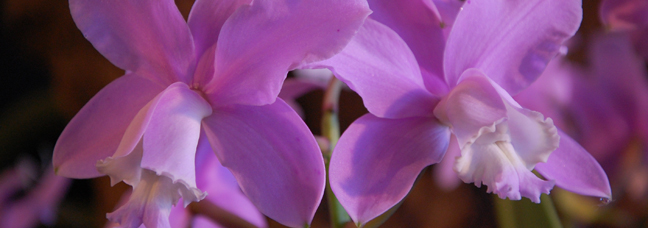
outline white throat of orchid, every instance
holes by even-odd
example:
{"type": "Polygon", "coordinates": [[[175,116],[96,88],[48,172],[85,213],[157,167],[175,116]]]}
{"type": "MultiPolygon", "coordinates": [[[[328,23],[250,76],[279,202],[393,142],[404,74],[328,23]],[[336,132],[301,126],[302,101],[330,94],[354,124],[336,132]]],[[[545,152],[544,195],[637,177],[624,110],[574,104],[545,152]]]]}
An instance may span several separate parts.
{"type": "Polygon", "coordinates": [[[117,150],[113,156],[97,162],[98,171],[109,176],[113,185],[121,181],[133,186],[133,192],[127,202],[114,212],[107,216],[111,221],[119,223],[123,227],[139,227],[142,223],[147,227],[170,227],[168,218],[171,209],[182,197],[185,208],[189,203],[200,201],[208,195],[197,188],[195,174],[195,158],[201,126],[201,120],[212,113],[211,106],[197,92],[190,89],[185,83],[174,83],[159,94],[138,112],[127,129],[117,150]]]}
{"type": "Polygon", "coordinates": [[[540,162],[546,162],[549,156],[558,146],[559,138],[556,128],[550,118],[545,119],[542,114],[523,108],[513,100],[509,94],[479,71],[468,71],[469,76],[464,78],[438,105],[434,111],[435,115],[442,122],[448,125],[457,138],[461,151],[461,157],[457,158],[454,169],[462,180],[467,183],[474,182],[476,186],[480,187],[482,183],[488,186],[488,191],[497,194],[500,198],[518,200],[522,197],[526,197],[537,203],[542,193],[548,194],[554,185],[554,181],[545,181],[536,176],[532,171],[536,164],[540,162]]]}

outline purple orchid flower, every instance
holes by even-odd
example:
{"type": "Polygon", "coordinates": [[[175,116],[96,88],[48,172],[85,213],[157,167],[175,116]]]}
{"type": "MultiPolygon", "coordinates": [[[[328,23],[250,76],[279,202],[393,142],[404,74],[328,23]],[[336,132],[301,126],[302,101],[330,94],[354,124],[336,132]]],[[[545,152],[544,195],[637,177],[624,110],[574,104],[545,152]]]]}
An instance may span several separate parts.
{"type": "Polygon", "coordinates": [[[631,40],[627,34],[620,32],[611,32],[603,34],[596,34],[590,47],[590,67],[583,69],[563,60],[551,64],[540,79],[526,90],[515,97],[521,104],[549,114],[555,121],[556,125],[564,129],[597,159],[610,174],[614,173],[622,151],[635,139],[640,139],[644,143],[648,138],[648,119],[644,118],[648,115],[648,87],[647,74],[643,62],[632,47],[631,40]]]}
{"type": "Polygon", "coordinates": [[[630,132],[644,142],[648,142],[648,102],[648,72],[646,71],[645,64],[635,51],[631,42],[632,36],[624,33],[608,33],[608,34],[596,36],[591,48],[591,71],[595,78],[593,83],[597,91],[609,98],[612,109],[618,110],[630,128],[630,132]]]}
{"type": "Polygon", "coordinates": [[[424,167],[439,162],[450,148],[457,147],[461,156],[454,162],[454,168],[462,181],[488,185],[488,191],[498,194],[502,198],[519,199],[524,196],[537,203],[541,193],[548,193],[555,184],[576,193],[602,197],[611,197],[609,182],[599,164],[578,144],[555,127],[550,119],[545,119],[540,113],[523,108],[510,96],[523,90],[537,78],[550,60],[558,53],[562,43],[576,32],[582,17],[581,2],[576,0],[562,1],[515,1],[485,0],[466,2],[454,21],[446,43],[441,26],[428,1],[376,1],[368,1],[374,13],[365,23],[354,39],[341,53],[330,59],[308,67],[328,67],[362,97],[365,105],[370,113],[356,120],[343,134],[334,151],[330,167],[330,180],[333,191],[356,223],[363,224],[383,213],[403,199],[424,167]],[[534,168],[548,180],[540,179],[531,172],[534,168]],[[456,145],[450,140],[456,136],[456,145]]]}
{"type": "Polygon", "coordinates": [[[631,37],[636,48],[646,61],[648,58],[648,43],[645,41],[648,40],[648,1],[642,0],[603,0],[600,6],[599,15],[604,25],[610,30],[614,32],[626,32],[631,33],[631,37]]]}
{"type": "MultiPolygon", "coordinates": [[[[196,183],[199,188],[209,193],[205,199],[210,202],[245,220],[254,226],[262,228],[268,226],[265,218],[245,195],[241,191],[236,180],[230,171],[221,165],[211,148],[205,137],[200,137],[196,155],[196,183]]],[[[198,227],[203,228],[218,228],[224,226],[202,215],[192,215],[189,210],[178,204],[174,206],[171,210],[169,218],[170,227],[175,228],[198,227]]],[[[118,205],[120,206],[126,203],[131,193],[125,193],[118,205]]],[[[108,223],[105,227],[118,227],[117,223],[108,223]]]]}
{"type": "Polygon", "coordinates": [[[133,187],[133,193],[126,204],[108,215],[109,219],[126,227],[137,227],[142,223],[148,227],[169,227],[168,216],[173,205],[182,197],[185,206],[191,202],[202,200],[207,195],[197,186],[195,169],[196,147],[203,130],[220,162],[232,172],[244,192],[262,213],[288,226],[301,226],[310,223],[323,194],[325,182],[324,164],[315,139],[301,119],[285,102],[276,98],[288,71],[303,65],[328,58],[340,51],[349,41],[370,12],[365,1],[359,0],[300,1],[296,0],[269,1],[259,0],[196,1],[186,23],[172,0],[93,1],[70,0],[70,8],[74,21],[85,36],[109,61],[126,71],[125,75],[106,86],[73,118],[60,137],[55,148],[53,161],[57,174],[74,178],[91,178],[103,175],[109,175],[113,184],[123,181],[133,187]]]}

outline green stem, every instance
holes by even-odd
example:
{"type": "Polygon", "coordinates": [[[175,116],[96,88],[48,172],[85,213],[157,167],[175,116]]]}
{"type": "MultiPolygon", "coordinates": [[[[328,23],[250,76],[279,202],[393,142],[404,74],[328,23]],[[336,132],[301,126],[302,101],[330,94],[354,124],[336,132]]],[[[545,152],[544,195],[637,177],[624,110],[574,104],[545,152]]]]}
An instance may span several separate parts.
{"type": "Polygon", "coordinates": [[[333,150],[339,139],[340,135],[340,131],[338,115],[339,98],[343,83],[334,77],[330,81],[324,96],[323,107],[322,130],[322,136],[326,138],[329,142],[329,146],[322,151],[325,163],[325,167],[327,171],[326,194],[328,200],[328,204],[331,226],[333,228],[342,228],[350,219],[347,213],[332,192],[328,179],[328,171],[331,157],[333,150]]]}
{"type": "Polygon", "coordinates": [[[541,197],[541,203],[537,204],[533,203],[527,199],[517,200],[519,201],[508,200],[504,200],[497,197],[497,195],[493,195],[499,228],[504,228],[527,227],[532,228],[536,227],[541,228],[545,227],[554,228],[563,228],[551,198],[547,195],[543,194],[541,197]]]}

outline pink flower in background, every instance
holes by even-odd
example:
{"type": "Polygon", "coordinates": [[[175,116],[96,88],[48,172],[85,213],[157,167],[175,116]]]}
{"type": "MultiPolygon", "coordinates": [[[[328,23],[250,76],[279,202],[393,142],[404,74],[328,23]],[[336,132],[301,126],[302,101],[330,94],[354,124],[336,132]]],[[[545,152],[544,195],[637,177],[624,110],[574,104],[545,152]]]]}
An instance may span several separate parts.
{"type": "MultiPolygon", "coordinates": [[[[586,68],[576,66],[563,59],[551,64],[540,79],[527,89],[514,97],[522,104],[548,114],[556,121],[558,126],[566,131],[598,160],[609,175],[618,178],[612,178],[615,186],[619,186],[632,175],[623,171],[636,169],[622,164],[623,157],[628,155],[627,150],[632,148],[636,141],[644,152],[648,141],[648,85],[647,74],[643,60],[635,52],[628,34],[620,32],[594,34],[589,50],[590,66],[586,68]]],[[[643,165],[644,161],[638,160],[638,164],[643,165]]],[[[645,195],[645,191],[637,191],[645,195]]],[[[642,156],[646,158],[646,153],[642,156]]]]}
{"type": "Polygon", "coordinates": [[[640,55],[646,60],[648,60],[648,38],[648,1],[642,0],[603,0],[600,6],[599,15],[602,22],[611,32],[626,32],[630,34],[634,44],[640,55]]]}
{"type": "Polygon", "coordinates": [[[546,113],[556,121],[556,125],[567,131],[601,162],[609,162],[611,157],[622,150],[635,138],[648,139],[648,103],[648,87],[647,74],[643,62],[635,52],[628,36],[624,33],[614,32],[602,34],[595,34],[589,49],[590,67],[584,68],[570,63],[565,59],[559,59],[551,64],[540,79],[526,90],[514,98],[524,105],[546,113]]]}
{"type": "Polygon", "coordinates": [[[488,185],[488,191],[497,194],[502,198],[519,199],[524,196],[538,203],[541,193],[548,193],[555,184],[576,193],[601,197],[612,197],[607,177],[597,162],[579,145],[555,127],[550,119],[545,119],[542,114],[522,107],[510,96],[525,89],[539,76],[550,60],[558,53],[562,43],[576,32],[582,18],[581,2],[577,0],[559,0],[510,1],[493,0],[467,1],[457,15],[446,39],[438,15],[453,14],[440,12],[440,7],[431,7],[432,1],[368,1],[374,13],[365,23],[351,43],[339,54],[328,60],[308,66],[312,68],[327,67],[361,96],[370,113],[356,120],[343,134],[334,151],[330,167],[330,180],[333,191],[356,223],[363,224],[383,213],[403,199],[424,167],[439,162],[446,153],[459,155],[454,164],[454,169],[462,181],[488,185]],[[534,168],[547,179],[540,179],[531,172],[534,168]]]}
{"type": "Polygon", "coordinates": [[[14,168],[6,170],[0,174],[0,227],[17,228],[24,228],[37,227],[39,224],[52,225],[56,222],[57,209],[65,194],[72,180],[55,175],[51,166],[48,166],[40,178],[35,179],[38,174],[38,168],[28,160],[23,160],[14,168]],[[25,191],[24,196],[19,198],[13,198],[19,191],[25,191]]]}
{"type": "Polygon", "coordinates": [[[203,130],[221,164],[231,171],[244,193],[264,214],[288,226],[302,226],[310,222],[321,199],[325,184],[324,164],[317,143],[307,127],[295,112],[277,96],[288,71],[309,63],[329,58],[344,47],[370,12],[365,2],[358,0],[301,1],[295,0],[270,1],[258,0],[196,1],[186,23],[172,0],[93,1],[71,0],[70,7],[73,19],[81,31],[100,53],[127,73],[100,91],[72,120],[60,137],[55,148],[53,161],[57,174],[74,178],[90,178],[108,174],[113,184],[123,181],[133,187],[133,193],[124,205],[107,217],[125,227],[170,227],[168,217],[173,205],[182,197],[184,205],[206,198],[206,192],[197,185],[195,163],[197,146],[203,130]]]}

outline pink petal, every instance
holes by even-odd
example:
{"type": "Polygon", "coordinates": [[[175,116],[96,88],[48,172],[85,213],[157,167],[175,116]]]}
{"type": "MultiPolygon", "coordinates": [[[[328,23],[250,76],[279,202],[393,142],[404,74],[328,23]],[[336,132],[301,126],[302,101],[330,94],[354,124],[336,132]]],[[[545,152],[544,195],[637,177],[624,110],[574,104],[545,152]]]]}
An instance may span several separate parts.
{"type": "Polygon", "coordinates": [[[42,224],[52,225],[56,222],[57,216],[57,210],[61,201],[62,201],[71,183],[71,179],[58,176],[54,173],[52,167],[48,167],[40,180],[38,185],[28,194],[27,199],[36,209],[40,220],[42,224]]]}
{"type": "Polygon", "coordinates": [[[611,200],[612,196],[609,181],[606,174],[596,160],[576,142],[563,132],[559,130],[558,132],[561,138],[559,147],[550,155],[549,160],[545,163],[540,163],[536,166],[536,170],[546,178],[550,180],[554,180],[558,186],[565,189],[579,194],[606,198],[611,200]]]}
{"type": "Polygon", "coordinates": [[[450,133],[447,127],[439,123],[435,118],[419,117],[400,119],[384,119],[368,114],[355,121],[343,134],[334,151],[329,170],[331,187],[339,201],[357,224],[363,224],[383,213],[395,205],[407,195],[418,175],[424,167],[439,162],[447,149],[450,138],[450,133]]]}
{"type": "Polygon", "coordinates": [[[54,150],[53,163],[57,174],[72,178],[90,178],[100,176],[95,167],[96,162],[114,154],[127,128],[140,109],[155,96],[164,89],[148,80],[134,74],[128,74],[114,81],[104,88],[88,102],[70,122],[59,138],[54,150]]]}
{"type": "Polygon", "coordinates": [[[428,89],[434,93],[440,95],[447,93],[448,89],[443,79],[443,70],[442,63],[445,44],[445,39],[439,13],[435,5],[431,1],[419,0],[401,0],[397,1],[389,0],[374,0],[369,2],[370,8],[374,11],[371,15],[371,18],[387,26],[396,32],[406,43],[413,53],[420,67],[423,78],[428,89]]]}
{"type": "MultiPolygon", "coordinates": [[[[52,168],[48,168],[32,189],[28,188],[25,177],[19,169],[29,169],[38,167],[25,167],[25,164],[33,164],[21,162],[14,168],[4,171],[0,180],[0,227],[21,228],[35,227],[41,224],[53,226],[56,221],[57,209],[72,180],[55,175],[52,168]],[[22,190],[28,190],[24,196],[20,198],[15,198],[15,194],[22,190]]],[[[28,170],[35,172],[37,170],[28,170]]]]}
{"type": "Polygon", "coordinates": [[[143,224],[146,227],[151,227],[170,228],[169,216],[172,206],[178,201],[179,197],[178,190],[179,192],[181,187],[176,186],[168,176],[159,176],[149,170],[143,170],[142,175],[141,182],[135,186],[133,192],[130,196],[128,201],[114,212],[107,214],[107,218],[112,222],[119,223],[120,227],[133,228],[138,227],[143,224]]]}
{"type": "Polygon", "coordinates": [[[438,97],[432,94],[426,89],[419,69],[416,60],[404,41],[399,38],[397,34],[387,27],[375,21],[368,19],[348,46],[339,54],[330,59],[313,65],[327,66],[343,81],[363,98],[364,104],[371,113],[379,117],[392,118],[397,118],[417,116],[431,116],[438,97]]]}
{"type": "Polygon", "coordinates": [[[212,104],[222,105],[233,104],[260,105],[273,103],[288,72],[302,65],[329,58],[340,51],[350,40],[370,12],[364,0],[333,0],[311,1],[285,0],[275,1],[259,0],[250,6],[243,6],[230,17],[223,26],[217,44],[215,72],[215,79],[206,87],[205,92],[214,98],[212,104]]]}
{"type": "MultiPolygon", "coordinates": [[[[211,147],[205,134],[201,134],[197,152],[196,163],[196,168],[197,186],[208,194],[206,200],[210,201],[215,204],[244,219],[258,227],[267,227],[267,223],[265,218],[248,198],[243,193],[240,189],[238,184],[235,178],[229,170],[221,165],[211,147]]],[[[216,225],[210,219],[201,219],[201,217],[196,217],[193,223],[194,227],[208,227],[202,225],[212,224],[212,227],[221,227],[216,225]]]]}
{"type": "Polygon", "coordinates": [[[141,73],[145,77],[162,84],[167,85],[179,80],[187,82],[194,59],[193,43],[189,29],[173,0],[128,0],[115,2],[109,1],[70,0],[70,8],[72,16],[77,26],[98,51],[114,64],[124,70],[141,73]]]}
{"type": "Polygon", "coordinates": [[[537,163],[546,161],[550,153],[557,148],[559,139],[554,125],[551,119],[546,119],[539,113],[521,108],[503,89],[476,70],[471,69],[463,73],[462,80],[439,104],[435,112],[442,121],[451,126],[452,131],[457,137],[461,150],[461,156],[455,164],[455,169],[462,180],[468,183],[473,182],[480,187],[482,183],[488,186],[488,191],[498,194],[500,198],[508,198],[516,200],[526,197],[537,203],[541,193],[548,193],[555,183],[548,181],[544,181],[535,176],[531,171],[537,163]]]}
{"type": "Polygon", "coordinates": [[[325,173],[323,159],[316,141],[309,129],[292,109],[280,98],[274,104],[263,106],[255,106],[235,105],[216,109],[212,115],[203,121],[206,133],[213,148],[223,165],[231,170],[243,191],[262,213],[285,225],[294,227],[303,226],[310,223],[319,204],[323,194],[325,183],[325,173]]]}
{"type": "MultiPolygon", "coordinates": [[[[170,86],[160,93],[140,110],[133,119],[124,133],[119,145],[113,155],[97,163],[97,169],[102,173],[110,175],[112,186],[122,180],[128,184],[135,186],[140,179],[141,160],[143,148],[142,139],[144,135],[149,129],[149,125],[156,116],[156,124],[160,124],[160,114],[166,114],[169,104],[160,104],[174,98],[180,100],[184,99],[182,92],[183,89],[187,89],[186,85],[182,83],[175,83],[170,86]],[[130,155],[136,150],[141,155],[130,155]],[[157,109],[160,105],[160,110],[157,109]]],[[[149,131],[149,133],[154,135],[159,133],[154,131],[149,131]]],[[[192,98],[190,91],[188,97],[192,98]]]]}
{"type": "MultiPolygon", "coordinates": [[[[200,135],[201,120],[212,113],[211,107],[199,94],[188,88],[187,84],[177,83],[167,88],[161,97],[143,137],[143,147],[144,151],[140,167],[154,171],[158,175],[165,175],[170,177],[173,182],[181,181],[191,187],[195,187],[195,155],[200,135]]],[[[184,195],[185,205],[192,201],[197,201],[184,195]]]]}
{"type": "Polygon", "coordinates": [[[569,63],[567,59],[562,58],[551,61],[542,75],[532,84],[526,89],[515,95],[515,100],[526,108],[540,112],[547,116],[552,118],[556,126],[565,128],[568,123],[564,115],[565,109],[568,109],[573,99],[574,86],[581,83],[580,78],[586,78],[584,70],[579,68],[574,64],[569,63]]]}
{"type": "Polygon", "coordinates": [[[446,80],[450,86],[455,86],[464,70],[471,68],[479,68],[489,77],[511,94],[514,95],[525,88],[534,81],[542,72],[551,58],[557,54],[563,42],[574,34],[579,27],[582,17],[581,0],[548,1],[542,0],[523,1],[519,0],[480,0],[465,3],[462,10],[458,15],[449,37],[444,58],[444,68],[446,80]]]}
{"type": "Polygon", "coordinates": [[[432,2],[437,9],[440,15],[441,21],[443,24],[443,31],[444,35],[447,39],[456,19],[457,14],[460,12],[461,8],[466,1],[450,0],[423,0],[427,2],[432,2]]]}
{"type": "Polygon", "coordinates": [[[488,186],[487,192],[491,192],[496,194],[503,199],[519,200],[523,197],[527,197],[532,201],[537,203],[541,202],[539,198],[542,193],[548,194],[554,185],[554,181],[544,181],[535,176],[531,171],[527,169],[525,162],[514,154],[519,151],[513,148],[510,143],[500,141],[492,143],[477,143],[466,146],[462,151],[462,157],[458,159],[455,168],[462,180],[467,183],[474,182],[476,186],[480,187],[482,183],[488,186]]]}
{"type": "Polygon", "coordinates": [[[209,0],[197,0],[193,5],[187,22],[194,40],[196,57],[201,57],[205,51],[217,42],[221,28],[227,19],[242,5],[249,5],[253,0],[221,0],[217,1],[209,0]]]}
{"type": "Polygon", "coordinates": [[[491,126],[505,118],[507,113],[506,107],[500,95],[480,70],[472,69],[465,72],[462,78],[466,78],[449,93],[436,107],[434,111],[435,116],[444,122],[452,126],[452,130],[461,148],[475,140],[475,136],[482,128],[491,126]]]}
{"type": "Polygon", "coordinates": [[[134,188],[133,193],[127,203],[114,212],[109,214],[108,218],[112,221],[128,227],[136,227],[143,223],[146,227],[169,227],[169,214],[172,207],[179,198],[183,198],[185,206],[191,202],[202,200],[206,196],[196,187],[195,172],[195,154],[200,134],[201,120],[212,113],[211,107],[201,96],[192,90],[185,83],[174,83],[161,93],[141,110],[128,128],[120,145],[114,155],[97,163],[97,169],[102,173],[109,175],[113,184],[122,180],[134,188]],[[131,146],[134,142],[138,143],[136,147],[131,146]]]}
{"type": "MultiPolygon", "coordinates": [[[[173,206],[170,212],[169,217],[169,223],[171,228],[185,228],[190,227],[191,223],[192,225],[192,220],[193,216],[190,211],[185,208],[184,205],[180,204],[175,204],[177,205],[173,206]]],[[[147,227],[139,226],[142,228],[146,228],[147,227]]],[[[193,226],[196,227],[198,226],[193,226]]]]}
{"type": "Polygon", "coordinates": [[[434,166],[433,172],[434,176],[434,180],[438,187],[443,190],[447,191],[451,191],[457,188],[462,182],[454,170],[454,166],[456,162],[457,158],[461,156],[461,150],[455,136],[452,136],[450,140],[449,145],[444,157],[438,164],[434,166]]]}

